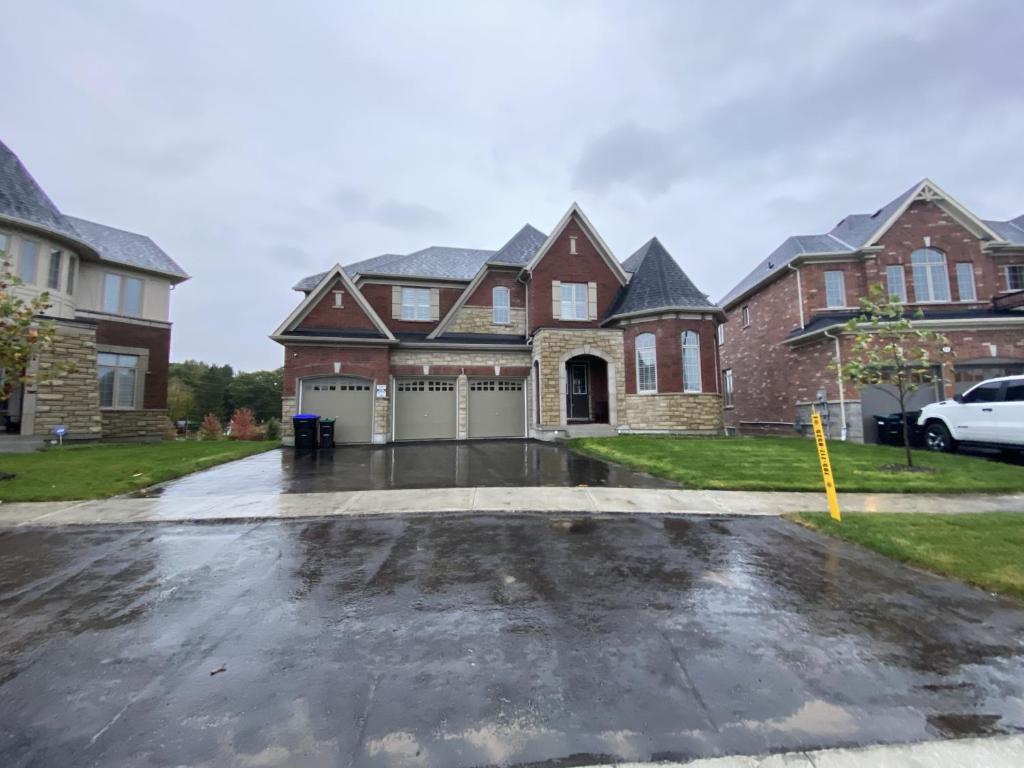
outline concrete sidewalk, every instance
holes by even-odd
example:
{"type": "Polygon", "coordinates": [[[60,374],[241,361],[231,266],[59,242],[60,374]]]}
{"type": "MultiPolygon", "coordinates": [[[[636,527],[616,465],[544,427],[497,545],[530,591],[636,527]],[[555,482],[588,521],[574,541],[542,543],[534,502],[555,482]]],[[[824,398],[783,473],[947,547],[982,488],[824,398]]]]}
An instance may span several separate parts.
{"type": "MultiPolygon", "coordinates": [[[[834,749],[787,753],[756,757],[743,756],[703,759],[685,763],[616,763],[615,768],[908,768],[1016,768],[1021,765],[1024,752],[1024,736],[1007,736],[930,742],[893,746],[887,745],[850,749],[834,749]]],[[[590,766],[586,768],[613,768],[609,766],[590,766]]]]}
{"type": "MultiPolygon", "coordinates": [[[[818,493],[719,491],[590,487],[486,487],[315,493],[127,498],[73,502],[10,503],[0,505],[0,526],[56,526],[72,524],[174,522],[373,515],[401,513],[501,512],[602,513],[698,514],[707,515],[778,515],[792,511],[826,511],[825,496],[818,493]]],[[[841,510],[849,512],[923,512],[972,513],[997,511],[1024,512],[1024,494],[1002,495],[867,494],[840,494],[841,510]]]]}

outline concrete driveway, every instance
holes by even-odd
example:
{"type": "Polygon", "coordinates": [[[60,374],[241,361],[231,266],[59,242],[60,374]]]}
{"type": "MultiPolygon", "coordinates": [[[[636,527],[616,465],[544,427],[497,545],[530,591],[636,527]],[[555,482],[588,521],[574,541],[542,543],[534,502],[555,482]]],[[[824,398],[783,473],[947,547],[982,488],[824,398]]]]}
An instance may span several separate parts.
{"type": "Polygon", "coordinates": [[[465,487],[578,486],[576,485],[644,488],[677,487],[672,483],[567,450],[560,444],[521,440],[401,443],[384,446],[349,446],[309,453],[297,453],[292,449],[276,450],[230,463],[170,483],[157,490],[139,495],[188,496],[246,494],[252,495],[287,493],[465,487]]]}
{"type": "Polygon", "coordinates": [[[555,520],[548,514],[471,517],[389,517],[204,525],[101,526],[70,529],[10,529],[0,532],[0,744],[1,765],[382,766],[582,765],[617,760],[673,759],[1012,732],[1024,729],[1024,612],[1020,605],[895,563],[775,519],[625,516],[555,520]]]}

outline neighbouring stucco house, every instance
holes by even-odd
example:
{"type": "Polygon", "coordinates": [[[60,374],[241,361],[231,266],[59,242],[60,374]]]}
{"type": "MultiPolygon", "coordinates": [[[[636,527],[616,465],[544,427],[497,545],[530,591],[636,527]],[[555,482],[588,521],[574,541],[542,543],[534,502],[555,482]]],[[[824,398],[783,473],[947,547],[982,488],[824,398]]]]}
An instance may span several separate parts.
{"type": "Polygon", "coordinates": [[[951,342],[940,383],[920,389],[911,400],[910,410],[961,391],[989,377],[1024,372],[1024,215],[1008,221],[983,220],[926,178],[873,213],[848,215],[825,234],[792,236],[762,261],[720,301],[730,321],[721,327],[720,349],[727,430],[745,433],[793,431],[794,425],[806,425],[812,402],[823,398],[832,435],[839,436],[845,423],[851,440],[876,440],[875,417],[899,410],[891,387],[840,386],[831,363],[847,359],[854,338],[843,330],[871,284],[881,284],[906,304],[908,316],[922,312],[918,325],[943,332],[951,342]]]}
{"type": "Polygon", "coordinates": [[[283,414],[286,439],[290,437],[291,417],[301,411],[338,418],[336,431],[341,442],[382,443],[394,440],[523,437],[550,439],[572,435],[643,431],[715,434],[722,432],[716,333],[723,314],[690,280],[658,240],[653,238],[621,264],[576,204],[572,205],[548,236],[527,224],[497,251],[432,247],[404,255],[386,254],[305,278],[294,287],[305,296],[271,337],[284,346],[283,414]]]}
{"type": "Polygon", "coordinates": [[[37,384],[16,385],[7,400],[0,403],[0,425],[6,441],[18,436],[28,441],[50,436],[55,426],[64,425],[70,440],[123,439],[159,439],[165,432],[168,364],[170,340],[169,306],[171,289],[189,276],[148,237],[67,215],[57,208],[14,153],[0,141],[0,249],[23,284],[10,289],[25,298],[47,291],[52,305],[43,315],[57,326],[54,346],[33,363],[39,375],[37,384]],[[54,376],[57,361],[73,364],[73,370],[54,376]]]}

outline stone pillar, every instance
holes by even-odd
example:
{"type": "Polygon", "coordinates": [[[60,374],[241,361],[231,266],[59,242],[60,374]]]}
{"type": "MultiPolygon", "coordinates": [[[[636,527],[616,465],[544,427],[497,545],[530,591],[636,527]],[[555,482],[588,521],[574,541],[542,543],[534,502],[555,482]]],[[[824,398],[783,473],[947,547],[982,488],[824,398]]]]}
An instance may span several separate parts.
{"type": "Polygon", "coordinates": [[[33,385],[26,388],[26,407],[35,400],[33,433],[45,437],[51,436],[54,426],[65,425],[68,429],[68,439],[99,439],[102,435],[102,424],[99,406],[99,391],[97,382],[95,329],[91,326],[60,322],[56,327],[52,349],[42,351],[38,357],[37,378],[33,385]],[[73,370],[62,372],[62,367],[69,365],[73,370]]]}

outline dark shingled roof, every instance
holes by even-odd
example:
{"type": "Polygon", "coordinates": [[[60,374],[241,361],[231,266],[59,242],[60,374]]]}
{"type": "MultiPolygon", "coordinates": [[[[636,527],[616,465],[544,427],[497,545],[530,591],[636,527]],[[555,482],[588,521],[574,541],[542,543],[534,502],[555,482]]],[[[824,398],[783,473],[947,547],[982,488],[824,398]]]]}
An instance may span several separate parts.
{"type": "Polygon", "coordinates": [[[517,265],[525,265],[529,263],[547,239],[547,235],[527,223],[503,246],[489,259],[489,263],[517,265]]]}
{"type": "Polygon", "coordinates": [[[184,279],[189,277],[181,267],[147,236],[126,231],[71,216],[65,216],[80,234],[80,238],[98,251],[104,260],[141,268],[184,279]]]}
{"type": "Polygon", "coordinates": [[[789,237],[734,287],[719,303],[723,307],[748,291],[776,274],[797,257],[805,253],[824,254],[850,253],[865,245],[874,232],[920,187],[920,182],[891,201],[873,214],[852,214],[845,217],[830,232],[820,235],[799,235],[789,237]]]}
{"type": "MultiPolygon", "coordinates": [[[[348,276],[354,279],[358,276],[379,275],[422,278],[444,279],[468,282],[476,275],[480,268],[496,252],[487,250],[437,246],[433,246],[407,254],[385,254],[356,262],[343,267],[348,276]]],[[[312,291],[329,270],[302,279],[292,287],[295,291],[312,291]]]]}
{"type": "Polygon", "coordinates": [[[162,273],[181,280],[189,278],[185,271],[148,237],[65,215],[52,202],[15,154],[4,143],[0,141],[0,215],[30,223],[46,231],[81,242],[95,250],[102,260],[162,273]]]}
{"type": "Polygon", "coordinates": [[[998,235],[1010,243],[1024,245],[1024,215],[1008,221],[995,221],[985,220],[984,223],[998,235]]]}
{"type": "Polygon", "coordinates": [[[646,243],[623,263],[623,268],[633,273],[631,280],[623,289],[616,304],[609,313],[609,317],[665,308],[697,308],[713,310],[718,309],[693,283],[656,237],[646,243]]]}

